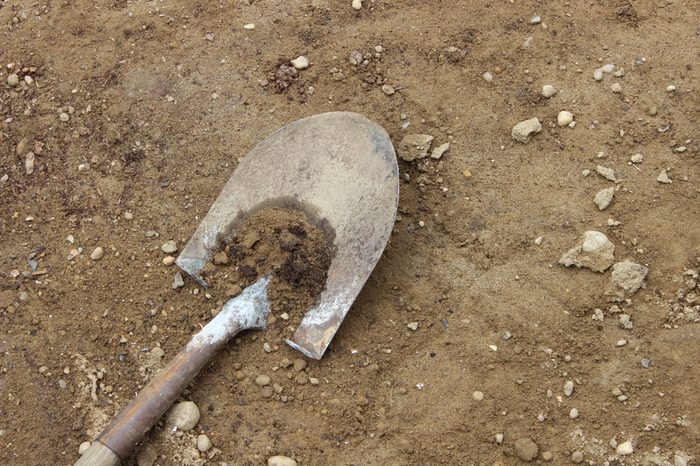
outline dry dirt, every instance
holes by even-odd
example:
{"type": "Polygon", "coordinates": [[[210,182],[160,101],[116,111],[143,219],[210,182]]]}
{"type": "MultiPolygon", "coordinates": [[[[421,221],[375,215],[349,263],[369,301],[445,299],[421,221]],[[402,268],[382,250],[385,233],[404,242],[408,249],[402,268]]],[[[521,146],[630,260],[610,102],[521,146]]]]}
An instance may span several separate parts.
{"type": "Polygon", "coordinates": [[[279,127],[301,117],[333,110],[358,111],[387,128],[396,147],[406,133],[425,133],[452,146],[442,158],[399,163],[402,176],[399,218],[385,254],[322,360],[283,368],[300,355],[264,334],[244,334],[205,369],[182,398],[197,402],[203,414],[193,432],[177,436],[156,428],[140,450],[141,464],[263,464],[269,455],[284,454],[304,465],[519,464],[515,441],[526,436],[539,445],[538,461],[565,465],[581,454],[589,464],[682,464],[686,457],[700,458],[700,328],[692,270],[700,269],[699,112],[698,59],[700,6],[696,0],[556,2],[515,1],[365,1],[362,10],[351,9],[350,1],[38,1],[0,2],[0,355],[0,463],[10,465],[73,464],[79,450],[211,316],[218,303],[189,280],[178,292],[171,288],[175,267],[163,265],[162,243],[171,239],[183,246],[241,158],[258,142],[279,127]],[[604,295],[610,274],[560,266],[557,261],[585,230],[600,230],[616,245],[615,256],[649,266],[647,285],[621,306],[633,321],[632,330],[621,328],[604,295]],[[620,183],[611,206],[600,212],[592,200],[600,189],[615,185],[594,173],[597,164],[614,169],[620,183]],[[544,127],[528,144],[514,142],[511,127],[534,116],[544,127]],[[267,373],[283,391],[265,399],[253,379],[267,373]],[[593,69],[612,62],[626,74],[593,80],[593,69]],[[296,73],[278,66],[304,53],[312,66],[296,73]],[[205,455],[192,450],[196,434],[206,433],[215,447],[205,455]],[[610,440],[632,440],[634,454],[618,458],[610,440]],[[560,110],[573,112],[577,126],[560,128],[555,123],[560,110]],[[549,100],[540,95],[544,83],[560,90],[549,100]],[[363,53],[367,64],[350,64],[353,50],[363,53]],[[567,379],[576,382],[571,398],[562,393],[567,379]],[[97,245],[105,250],[99,261],[89,259],[97,245]],[[655,181],[665,168],[673,183],[655,181]],[[642,164],[628,164],[636,152],[644,155],[642,164]],[[20,85],[7,85],[10,73],[17,73],[20,85]],[[35,155],[33,172],[26,167],[29,151],[35,155]],[[543,25],[530,25],[533,14],[541,15],[543,25]],[[596,308],[604,309],[603,320],[592,320],[596,308]],[[160,360],[152,350],[159,345],[166,353],[160,360]],[[621,84],[622,94],[610,92],[613,82],[621,84]],[[480,77],[487,70],[494,75],[490,84],[480,77]],[[386,96],[383,84],[398,90],[386,96]]]}

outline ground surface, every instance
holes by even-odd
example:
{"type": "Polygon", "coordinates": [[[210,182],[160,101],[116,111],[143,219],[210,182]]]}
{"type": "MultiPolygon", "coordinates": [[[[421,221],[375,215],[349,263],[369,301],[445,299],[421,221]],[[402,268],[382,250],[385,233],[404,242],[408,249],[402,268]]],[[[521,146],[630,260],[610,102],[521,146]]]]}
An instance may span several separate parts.
{"type": "Polygon", "coordinates": [[[209,298],[190,280],[177,292],[171,288],[175,267],[162,264],[166,239],[183,246],[242,156],[276,128],[304,116],[335,110],[358,111],[385,127],[397,146],[406,133],[426,133],[452,146],[442,158],[403,162],[399,219],[386,252],[322,361],[310,361],[302,376],[283,362],[300,357],[279,341],[250,333],[228,347],[182,396],[199,404],[202,417],[193,431],[176,437],[159,428],[149,435],[140,451],[140,464],[262,464],[273,454],[285,454],[303,464],[519,464],[515,441],[526,436],[539,446],[538,460],[563,465],[582,455],[589,464],[682,464],[686,457],[700,458],[699,325],[691,271],[700,268],[699,4],[694,0],[561,2],[507,1],[367,1],[358,12],[346,1],[27,1],[0,2],[0,237],[0,464],[73,464],[79,450],[209,318],[222,299],[209,298]],[[630,259],[650,267],[646,287],[619,306],[632,317],[633,329],[622,329],[604,294],[610,275],[558,265],[558,259],[586,229],[604,232],[614,244],[616,260],[630,259]],[[600,212],[593,202],[594,193],[615,184],[595,174],[596,164],[615,169],[619,187],[611,206],[600,212]],[[544,127],[527,145],[512,140],[511,127],[534,116],[544,127]],[[312,63],[294,80],[274,72],[278,65],[305,53],[312,63]],[[595,82],[592,71],[608,62],[626,73],[595,82]],[[207,433],[215,448],[200,456],[194,448],[199,433],[207,433]],[[253,380],[266,373],[283,392],[264,392],[253,380]],[[634,454],[618,458],[612,444],[632,440],[634,454]],[[573,112],[575,128],[556,126],[559,110],[573,112]],[[352,50],[366,54],[367,64],[350,64],[352,50]],[[544,83],[560,90],[549,100],[540,95],[544,83]],[[567,379],[576,383],[570,398],[562,390],[567,379]],[[100,245],[105,255],[95,262],[89,255],[100,245]],[[23,82],[13,87],[5,83],[12,72],[23,82]],[[632,167],[629,159],[641,152],[645,161],[632,167]],[[673,183],[655,181],[665,168],[673,183]],[[381,91],[385,83],[399,90],[391,96],[381,91]],[[596,307],[603,310],[604,320],[592,320],[596,307]],[[528,24],[535,13],[544,24],[528,24]],[[623,94],[610,92],[617,81],[623,94]]]}

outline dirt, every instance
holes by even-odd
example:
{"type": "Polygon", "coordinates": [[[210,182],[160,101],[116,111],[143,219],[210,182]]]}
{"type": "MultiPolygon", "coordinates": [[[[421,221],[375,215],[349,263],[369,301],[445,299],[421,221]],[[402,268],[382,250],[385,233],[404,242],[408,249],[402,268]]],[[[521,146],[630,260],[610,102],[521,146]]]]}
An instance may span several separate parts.
{"type": "Polygon", "coordinates": [[[161,464],[263,464],[272,454],[288,455],[302,464],[519,464],[515,441],[528,437],[538,445],[538,461],[564,465],[581,455],[592,464],[674,464],[674,456],[700,458],[700,370],[696,362],[700,339],[697,276],[700,252],[698,31],[699,3],[687,0],[570,2],[498,1],[364,1],[360,11],[347,1],[94,2],[85,0],[34,2],[19,0],[0,4],[0,464],[73,464],[81,443],[92,438],[210,318],[224,298],[189,281],[179,290],[171,289],[175,267],[162,264],[164,241],[185,245],[241,158],[263,138],[295,119],[326,111],[355,110],[387,128],[396,148],[406,134],[431,134],[433,147],[449,141],[450,149],[441,158],[400,161],[401,191],[398,220],[386,251],[322,360],[293,367],[300,355],[265,332],[244,334],[207,367],[182,397],[198,404],[203,415],[192,433],[174,437],[160,427],[148,435],[138,455],[161,464]],[[602,231],[615,246],[615,261],[630,260],[649,268],[644,287],[613,307],[605,295],[611,273],[559,266],[558,260],[588,230],[602,231]],[[511,139],[512,126],[537,116],[543,127],[526,145],[511,139]],[[597,191],[618,185],[612,204],[601,212],[593,201],[597,191]],[[281,391],[269,396],[254,381],[259,374],[268,374],[281,391]],[[303,53],[312,64],[296,73],[279,67],[303,53]],[[625,72],[594,81],[593,71],[609,62],[625,72]],[[193,451],[198,433],[208,434],[214,447],[206,455],[193,451]],[[635,452],[619,458],[611,445],[631,440],[635,452]],[[572,111],[576,127],[557,127],[558,112],[572,111]],[[596,174],[597,165],[615,170],[616,183],[596,174]],[[545,83],[559,89],[551,99],[540,95],[545,83]],[[567,379],[576,383],[570,398],[562,392],[567,379]],[[88,257],[98,245],[105,250],[101,260],[88,257]],[[6,84],[11,73],[18,74],[19,85],[6,84]],[[672,183],[656,181],[664,169],[672,183]],[[642,163],[629,163],[636,153],[644,154],[642,163]],[[618,318],[628,314],[632,328],[618,318]],[[543,24],[529,24],[536,13],[543,24]]]}
{"type": "Polygon", "coordinates": [[[270,207],[251,214],[236,230],[231,240],[223,244],[221,250],[214,253],[212,261],[206,264],[201,272],[210,287],[211,293],[221,295],[226,299],[237,296],[241,290],[270,273],[272,277],[267,293],[270,304],[270,316],[265,338],[272,339],[274,334],[281,338],[274,344],[282,344],[282,338],[290,338],[305,312],[315,304],[324,287],[333,252],[333,241],[330,233],[313,224],[302,211],[270,207]]]}

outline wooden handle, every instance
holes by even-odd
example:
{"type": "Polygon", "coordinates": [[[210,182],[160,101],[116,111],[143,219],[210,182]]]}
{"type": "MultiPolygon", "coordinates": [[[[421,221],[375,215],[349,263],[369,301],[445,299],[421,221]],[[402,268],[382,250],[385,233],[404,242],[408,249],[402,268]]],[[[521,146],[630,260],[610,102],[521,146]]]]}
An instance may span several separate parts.
{"type": "Polygon", "coordinates": [[[167,366],[156,375],[136,397],[112,422],[99,436],[98,440],[123,459],[127,458],[143,436],[171,406],[181,393],[225,342],[221,340],[212,344],[197,346],[189,344],[181,351],[175,357],[167,366]]]}
{"type": "Polygon", "coordinates": [[[168,409],[181,393],[207,363],[230,338],[245,329],[264,328],[269,310],[269,302],[267,298],[267,287],[271,278],[267,276],[248,287],[237,297],[227,302],[222,311],[199,332],[192,339],[146,386],[136,397],[111,423],[100,435],[75,466],[105,466],[114,465],[127,458],[144,435],[168,409]]]}

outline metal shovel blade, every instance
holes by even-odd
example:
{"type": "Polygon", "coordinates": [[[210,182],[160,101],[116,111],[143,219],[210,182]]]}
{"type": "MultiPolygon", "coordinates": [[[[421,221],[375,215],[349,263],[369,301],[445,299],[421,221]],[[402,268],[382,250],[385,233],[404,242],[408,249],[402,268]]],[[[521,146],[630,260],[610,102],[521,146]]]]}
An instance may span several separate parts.
{"type": "Polygon", "coordinates": [[[387,243],[395,221],[399,190],[396,155],[388,134],[379,126],[359,114],[347,112],[331,112],[302,119],[283,127],[253,148],[238,166],[177,260],[179,267],[204,285],[200,271],[223,241],[228,241],[242,222],[251,214],[260,209],[273,206],[291,207],[304,210],[311,220],[327,230],[333,239],[335,254],[329,267],[326,285],[315,306],[306,313],[289,344],[311,358],[320,359],[380,257],[387,243]]]}

